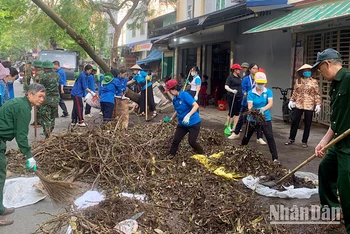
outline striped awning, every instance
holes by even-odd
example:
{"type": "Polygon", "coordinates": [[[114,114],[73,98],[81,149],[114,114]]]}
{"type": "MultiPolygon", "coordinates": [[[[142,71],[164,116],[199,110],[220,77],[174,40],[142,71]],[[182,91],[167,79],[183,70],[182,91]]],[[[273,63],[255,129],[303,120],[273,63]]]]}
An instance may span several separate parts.
{"type": "Polygon", "coordinates": [[[291,12],[287,15],[270,21],[244,32],[244,34],[258,33],[263,32],[293,27],[304,25],[337,18],[348,16],[350,15],[350,0],[346,0],[344,1],[338,2],[306,8],[295,10],[291,12]]]}

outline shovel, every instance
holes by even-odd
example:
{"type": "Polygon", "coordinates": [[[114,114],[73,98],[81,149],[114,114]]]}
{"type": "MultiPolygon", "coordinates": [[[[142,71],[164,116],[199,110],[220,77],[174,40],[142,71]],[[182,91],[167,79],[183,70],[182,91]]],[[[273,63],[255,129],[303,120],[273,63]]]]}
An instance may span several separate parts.
{"type": "MultiPolygon", "coordinates": [[[[305,165],[311,161],[315,158],[316,158],[316,154],[314,154],[300,164],[294,169],[286,175],[276,182],[277,181],[269,181],[261,183],[259,183],[270,188],[280,184],[281,183],[291,176],[305,165]]],[[[350,134],[350,129],[349,129],[343,133],[336,138],[331,141],[325,146],[323,147],[321,151],[326,151],[330,148],[350,134]]]]}

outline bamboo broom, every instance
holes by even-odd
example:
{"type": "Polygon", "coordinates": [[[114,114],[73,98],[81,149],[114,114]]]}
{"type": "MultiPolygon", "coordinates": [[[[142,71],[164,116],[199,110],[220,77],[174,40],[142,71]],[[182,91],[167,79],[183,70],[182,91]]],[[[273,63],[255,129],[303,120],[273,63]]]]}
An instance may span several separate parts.
{"type": "Polygon", "coordinates": [[[78,186],[75,183],[63,181],[57,181],[51,180],[45,177],[43,174],[36,170],[35,173],[39,178],[42,184],[48,195],[54,203],[58,205],[61,204],[66,204],[72,201],[72,198],[78,194],[79,190],[78,186]]]}

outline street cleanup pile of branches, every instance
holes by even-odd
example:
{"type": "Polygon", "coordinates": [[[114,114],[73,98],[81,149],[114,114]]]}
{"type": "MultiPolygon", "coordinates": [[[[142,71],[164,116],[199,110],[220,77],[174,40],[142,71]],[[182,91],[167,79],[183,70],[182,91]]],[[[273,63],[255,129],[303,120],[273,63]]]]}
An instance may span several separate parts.
{"type": "MultiPolygon", "coordinates": [[[[287,171],[272,163],[260,153],[247,147],[235,147],[220,134],[212,130],[203,128],[198,139],[208,157],[198,155],[193,157],[194,153],[184,138],[176,157],[171,161],[167,157],[176,125],[172,124],[157,123],[134,127],[126,131],[115,131],[115,126],[111,123],[102,127],[90,127],[84,130],[74,128],[34,145],[33,153],[38,163],[38,169],[51,179],[75,182],[82,182],[89,184],[90,188],[105,192],[105,200],[95,206],[80,210],[70,210],[58,215],[54,215],[52,219],[42,224],[36,233],[61,233],[69,224],[78,233],[120,233],[114,227],[123,220],[129,219],[139,212],[144,212],[137,220],[140,233],[293,233],[289,227],[270,225],[268,209],[260,204],[254,191],[246,189],[238,179],[249,174],[256,176],[273,174],[278,177],[285,175],[287,171]],[[145,194],[146,199],[142,201],[120,196],[120,193],[145,194]]],[[[23,172],[24,161],[19,155],[12,151],[9,156],[8,169],[14,172],[23,172]]],[[[311,226],[310,232],[303,230],[303,233],[322,233],[322,229],[311,226]]]]}

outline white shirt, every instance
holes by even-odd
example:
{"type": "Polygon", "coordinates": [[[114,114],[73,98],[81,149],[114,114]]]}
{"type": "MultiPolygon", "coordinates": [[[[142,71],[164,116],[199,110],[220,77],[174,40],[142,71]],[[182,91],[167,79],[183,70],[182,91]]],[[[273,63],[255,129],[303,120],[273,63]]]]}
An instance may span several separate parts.
{"type": "Polygon", "coordinates": [[[201,79],[198,74],[193,78],[193,79],[190,84],[191,86],[190,90],[192,91],[196,91],[197,89],[197,85],[201,85],[201,79]]]}

